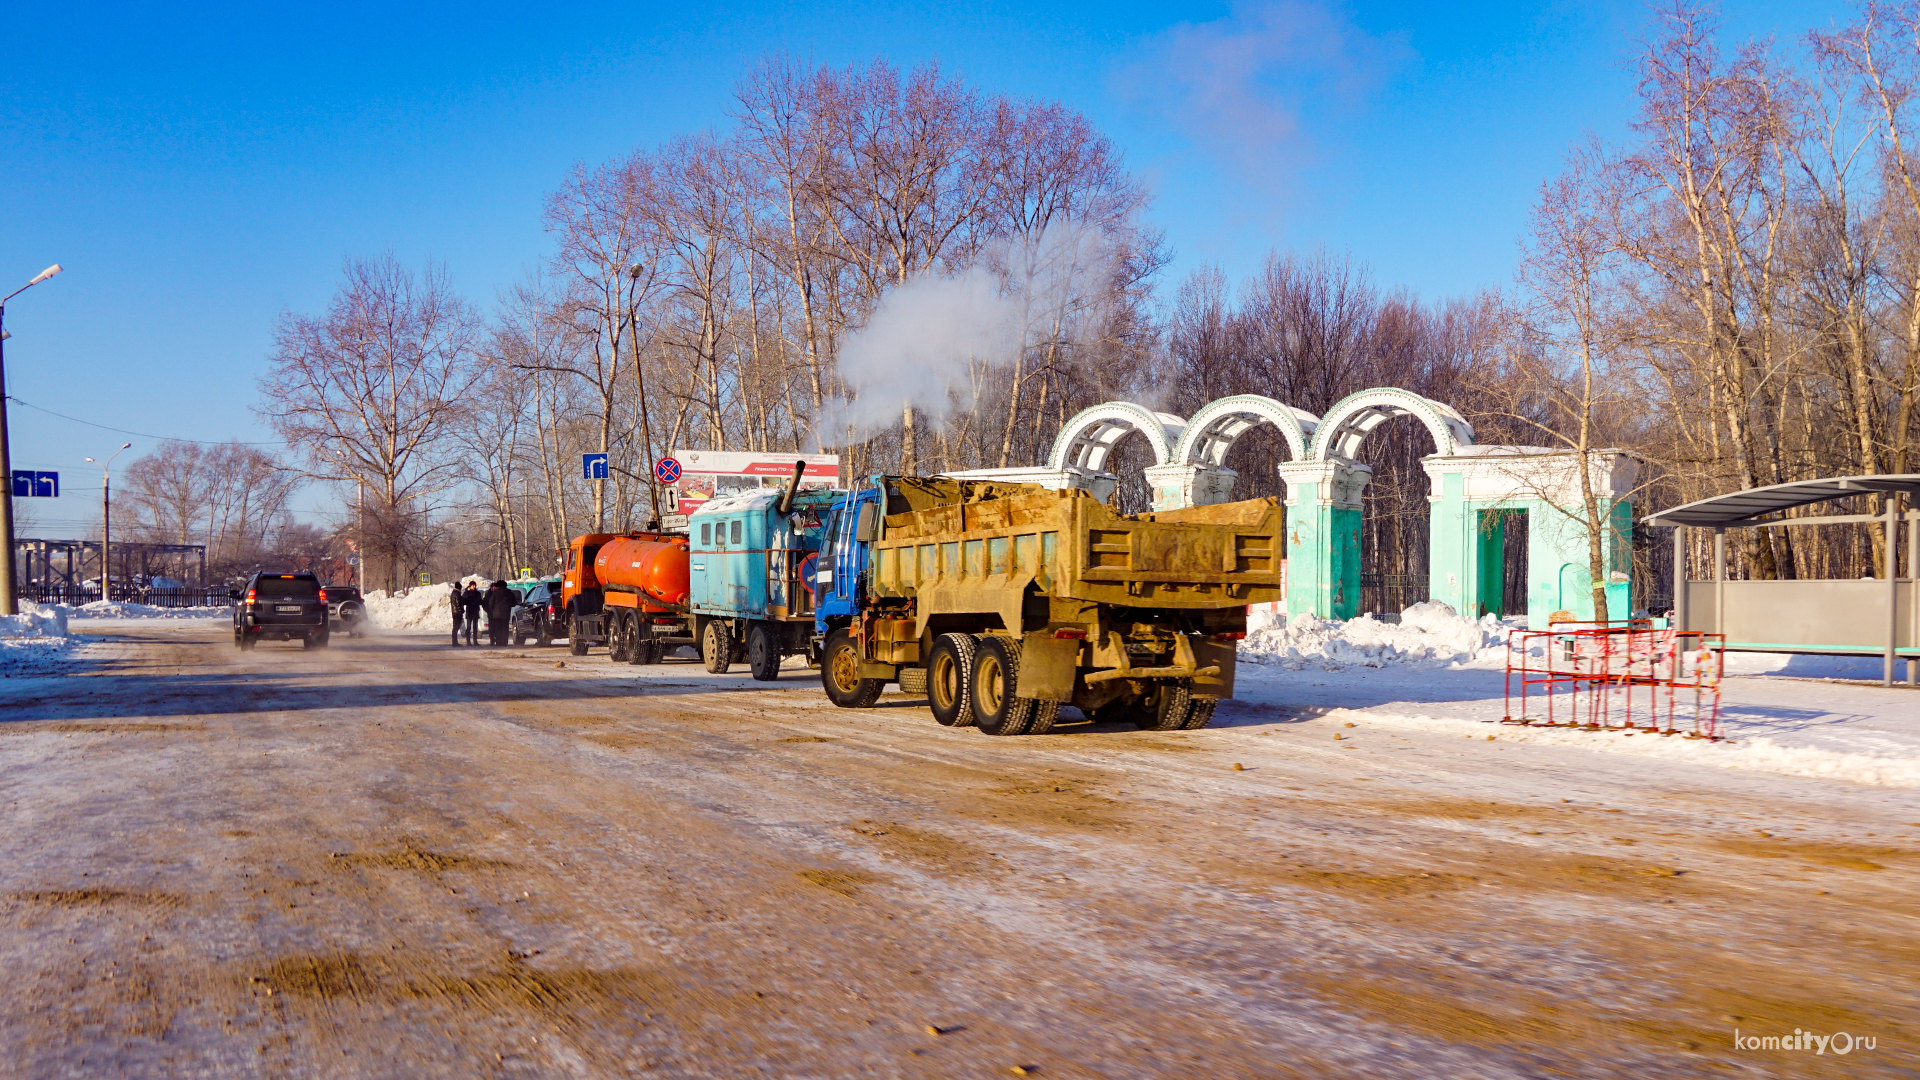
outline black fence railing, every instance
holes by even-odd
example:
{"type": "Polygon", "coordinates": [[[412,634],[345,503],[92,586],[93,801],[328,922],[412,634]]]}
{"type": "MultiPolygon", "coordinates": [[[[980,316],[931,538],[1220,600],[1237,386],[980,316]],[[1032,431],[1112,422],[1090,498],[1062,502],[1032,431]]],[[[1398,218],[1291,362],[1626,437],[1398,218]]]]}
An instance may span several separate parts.
{"type": "MultiPolygon", "coordinates": [[[[186,588],[157,588],[117,583],[113,586],[111,599],[117,602],[128,602],[168,608],[180,608],[210,606],[227,606],[230,602],[227,585],[186,588]]],[[[78,607],[102,599],[98,591],[72,586],[45,584],[23,584],[18,587],[18,598],[44,604],[60,604],[78,607]]]]}
{"type": "Polygon", "coordinates": [[[1429,583],[1426,575],[1364,574],[1360,574],[1361,612],[1395,616],[1412,605],[1429,599],[1429,583]]]}

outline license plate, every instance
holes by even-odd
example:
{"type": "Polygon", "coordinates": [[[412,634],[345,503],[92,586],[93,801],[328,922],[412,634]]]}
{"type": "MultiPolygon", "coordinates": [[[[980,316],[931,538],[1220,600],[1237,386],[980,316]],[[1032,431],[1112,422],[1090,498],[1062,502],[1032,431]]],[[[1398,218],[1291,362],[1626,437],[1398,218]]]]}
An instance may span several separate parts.
{"type": "Polygon", "coordinates": [[[275,609],[277,613],[301,613],[304,609],[298,605],[278,605],[275,609]]]}

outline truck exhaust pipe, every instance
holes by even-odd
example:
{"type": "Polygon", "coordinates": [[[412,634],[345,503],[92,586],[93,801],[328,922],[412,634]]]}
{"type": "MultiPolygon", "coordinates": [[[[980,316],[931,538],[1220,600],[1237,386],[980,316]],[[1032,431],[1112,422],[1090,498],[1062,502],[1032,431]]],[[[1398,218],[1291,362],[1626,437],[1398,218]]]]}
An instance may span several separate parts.
{"type": "Polygon", "coordinates": [[[792,477],[776,509],[780,515],[785,516],[791,513],[794,500],[797,494],[806,465],[804,460],[794,462],[794,469],[792,477]]]}

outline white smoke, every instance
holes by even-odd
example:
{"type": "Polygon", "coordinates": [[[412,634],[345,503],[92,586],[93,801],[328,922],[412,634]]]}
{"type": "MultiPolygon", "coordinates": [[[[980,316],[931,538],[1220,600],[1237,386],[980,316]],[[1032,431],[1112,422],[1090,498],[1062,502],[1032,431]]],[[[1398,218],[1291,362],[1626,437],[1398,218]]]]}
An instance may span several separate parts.
{"type": "Polygon", "coordinates": [[[1015,238],[990,246],[973,266],[954,275],[926,274],[910,279],[883,294],[866,324],[843,340],[836,365],[847,394],[829,402],[819,427],[827,443],[865,440],[899,420],[909,404],[940,425],[976,407],[988,372],[1012,367],[1020,357],[1050,341],[1079,341],[1084,323],[1106,294],[1119,252],[1100,230],[1067,222],[1026,238],[1015,238]]]}

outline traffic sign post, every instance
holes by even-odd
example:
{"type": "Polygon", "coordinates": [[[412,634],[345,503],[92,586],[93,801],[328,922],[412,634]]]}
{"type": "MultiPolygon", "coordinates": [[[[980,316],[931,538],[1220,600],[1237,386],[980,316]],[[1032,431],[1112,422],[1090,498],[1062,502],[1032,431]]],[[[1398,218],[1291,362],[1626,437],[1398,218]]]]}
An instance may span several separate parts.
{"type": "Polygon", "coordinates": [[[59,497],[59,473],[52,471],[11,470],[12,493],[13,497],[59,497]]]}
{"type": "Polygon", "coordinates": [[[680,462],[672,457],[664,457],[655,463],[653,470],[655,480],[662,484],[670,485],[678,482],[682,474],[682,467],[680,462]]]}
{"type": "Polygon", "coordinates": [[[583,478],[590,480],[604,480],[609,478],[609,455],[605,453],[591,453],[582,455],[583,478]]]}

